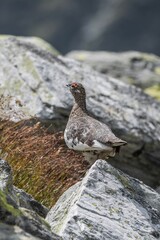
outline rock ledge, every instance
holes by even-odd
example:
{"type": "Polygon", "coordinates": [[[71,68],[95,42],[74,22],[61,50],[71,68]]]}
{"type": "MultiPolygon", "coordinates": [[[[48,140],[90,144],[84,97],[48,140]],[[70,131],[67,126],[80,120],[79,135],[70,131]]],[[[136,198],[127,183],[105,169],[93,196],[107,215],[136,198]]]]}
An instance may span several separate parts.
{"type": "Polygon", "coordinates": [[[123,240],[130,239],[134,240],[139,239],[159,239],[160,235],[160,195],[156,192],[141,182],[117,170],[102,160],[98,160],[90,169],[84,179],[66,191],[47,215],[46,219],[50,224],[53,231],[60,235],[66,240],[72,239],[76,240],[85,239],[94,239],[98,240],[107,239],[116,239],[123,240]]]}

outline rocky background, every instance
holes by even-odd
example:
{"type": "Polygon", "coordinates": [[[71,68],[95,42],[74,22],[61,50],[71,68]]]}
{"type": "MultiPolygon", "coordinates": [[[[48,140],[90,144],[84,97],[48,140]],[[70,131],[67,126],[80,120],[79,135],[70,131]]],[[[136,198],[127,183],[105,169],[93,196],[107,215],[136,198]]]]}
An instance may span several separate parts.
{"type": "Polygon", "coordinates": [[[160,131],[159,78],[160,61],[158,56],[139,52],[126,52],[119,54],[104,52],[71,52],[64,56],[60,55],[51,45],[38,38],[26,38],[2,35],[0,39],[0,95],[0,155],[1,159],[0,168],[0,191],[1,225],[2,239],[9,239],[7,234],[8,230],[12,239],[38,239],[89,239],[148,239],[160,239],[160,207],[159,203],[160,197],[158,193],[160,184],[160,131]],[[70,81],[82,82],[86,88],[88,109],[96,118],[109,125],[118,136],[128,142],[119,155],[107,162],[99,160],[89,169],[88,164],[79,153],[69,150],[64,143],[63,132],[74,100],[65,86],[70,81]],[[51,210],[46,209],[54,206],[51,210]],[[152,90],[157,86],[156,91],[152,90]]]}
{"type": "Polygon", "coordinates": [[[64,0],[26,0],[1,0],[0,17],[0,34],[7,34],[27,36],[38,36],[48,41],[62,53],[66,53],[74,49],[119,51],[134,50],[153,53],[160,55],[160,47],[159,43],[160,35],[160,30],[159,26],[160,18],[159,14],[160,10],[160,2],[157,0],[113,0],[64,0]]]}

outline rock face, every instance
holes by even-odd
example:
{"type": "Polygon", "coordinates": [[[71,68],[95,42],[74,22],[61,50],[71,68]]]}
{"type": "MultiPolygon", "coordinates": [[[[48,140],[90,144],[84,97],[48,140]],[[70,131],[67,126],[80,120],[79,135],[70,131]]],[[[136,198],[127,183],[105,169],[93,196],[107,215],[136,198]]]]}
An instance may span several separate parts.
{"type": "MultiPolygon", "coordinates": [[[[45,73],[43,72],[47,70],[46,65],[43,69],[43,62],[46,57],[47,60],[47,64],[53,61],[53,60],[57,54],[47,43],[42,40],[34,38],[27,38],[7,36],[1,36],[0,39],[1,44],[0,49],[0,61],[1,59],[0,67],[1,71],[0,76],[1,77],[0,84],[0,94],[3,94],[3,97],[12,96],[12,100],[11,107],[9,106],[5,112],[12,120],[17,120],[15,115],[12,110],[12,104],[13,106],[15,101],[14,97],[16,96],[16,100],[17,104],[16,108],[22,105],[26,105],[26,108],[22,110],[20,119],[26,119],[26,116],[30,117],[41,110],[43,103],[41,105],[41,96],[36,95],[36,88],[43,92],[44,100],[45,103],[45,97],[51,97],[47,91],[47,86],[42,86],[44,81],[43,76],[39,72],[38,68],[42,69],[39,71],[47,76],[47,72],[45,73]],[[37,58],[38,54],[40,56],[39,60],[37,58]],[[42,62],[40,60],[41,58],[42,62]]],[[[50,69],[49,65],[47,69],[50,69]]],[[[4,114],[3,112],[2,118],[4,114]]]]}
{"type": "Polygon", "coordinates": [[[52,229],[66,240],[72,239],[77,240],[85,239],[106,240],[115,239],[120,240],[133,239],[131,240],[142,239],[149,240],[160,239],[160,195],[156,192],[139,181],[126,175],[112,167],[103,160],[98,160],[91,168],[83,180],[70,188],[64,193],[53,208],[49,212],[46,219],[50,224],[52,229]]]}
{"type": "Polygon", "coordinates": [[[159,100],[160,100],[160,58],[156,55],[138,52],[125,52],[119,53],[107,52],[103,51],[101,52],[95,51],[97,52],[81,51],[73,51],[69,53],[68,52],[67,56],[74,59],[85,63],[89,65],[94,69],[103,74],[109,75],[116,78],[120,79],[124,82],[141,88],[148,94],[159,100]]]}
{"type": "Polygon", "coordinates": [[[18,239],[22,240],[33,239],[55,240],[62,239],[51,231],[49,225],[45,222],[44,218],[49,210],[35,200],[29,195],[23,191],[13,186],[12,179],[12,173],[10,168],[6,161],[0,159],[0,219],[1,222],[0,227],[0,239],[14,239],[18,239]]]}
{"type": "Polygon", "coordinates": [[[17,226],[10,225],[2,223],[0,225],[0,239],[3,240],[18,240],[16,239],[21,240],[40,240],[40,238],[35,237],[32,235],[23,230],[17,226]]]}
{"type": "Polygon", "coordinates": [[[0,72],[1,76],[0,81],[0,93],[16,96],[28,110],[27,114],[35,114],[46,121],[58,122],[59,128],[64,129],[73,102],[73,98],[65,86],[67,82],[74,81],[82,82],[86,88],[87,92],[87,101],[88,107],[91,113],[100,120],[110,126],[117,136],[127,141],[128,144],[118,157],[110,160],[113,165],[123,170],[133,176],[142,180],[147,184],[153,187],[160,186],[160,157],[160,150],[159,146],[160,142],[160,108],[159,103],[155,101],[138,88],[124,83],[111,77],[101,74],[84,64],[68,58],[60,56],[56,56],[34,44],[14,37],[11,37],[0,40],[0,72]]]}
{"type": "Polygon", "coordinates": [[[137,86],[143,89],[147,88],[160,83],[160,58],[156,55],[138,52],[125,52],[121,53],[105,52],[106,51],[101,52],[95,51],[97,52],[81,51],[72,51],[66,55],[70,58],[81,61],[91,66],[96,70],[101,73],[113,76],[114,77],[120,79],[124,82],[137,86]]]}

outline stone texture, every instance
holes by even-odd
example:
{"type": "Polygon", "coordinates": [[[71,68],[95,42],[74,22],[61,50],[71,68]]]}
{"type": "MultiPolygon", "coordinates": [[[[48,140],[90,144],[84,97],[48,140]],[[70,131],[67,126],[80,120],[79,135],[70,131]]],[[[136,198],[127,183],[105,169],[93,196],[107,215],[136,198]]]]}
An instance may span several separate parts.
{"type": "MultiPolygon", "coordinates": [[[[43,82],[41,74],[39,75],[37,60],[34,58],[39,55],[42,62],[40,67],[43,73],[43,58],[51,59],[58,54],[50,45],[41,39],[34,37],[35,38],[23,37],[16,37],[4,35],[0,35],[0,42],[1,43],[0,50],[0,70],[1,68],[0,76],[1,80],[0,80],[1,108],[1,118],[7,118],[7,116],[10,120],[17,121],[23,119],[29,118],[39,111],[39,106],[41,101],[39,96],[34,96],[37,88],[43,82]],[[6,101],[7,97],[9,103],[7,106],[6,101]],[[19,113],[17,116],[17,112],[19,113]],[[25,107],[22,106],[25,105],[25,107]]],[[[45,87],[43,87],[44,91],[44,95],[48,95],[46,91],[45,87]]]]}
{"type": "Polygon", "coordinates": [[[89,65],[94,69],[103,74],[109,75],[113,77],[117,78],[129,84],[134,85],[143,89],[146,93],[159,100],[160,100],[160,58],[157,56],[152,54],[132,51],[124,52],[120,53],[100,51],[91,52],[87,51],[73,51],[65,55],[74,59],[85,63],[89,65]]]}
{"type": "Polygon", "coordinates": [[[102,51],[102,52],[97,51],[93,52],[85,51],[73,51],[69,53],[68,52],[67,56],[74,59],[85,63],[89,65],[99,72],[105,74],[110,75],[113,77],[120,79],[124,82],[135,85],[144,89],[160,83],[160,58],[156,55],[132,51],[119,53],[109,52],[102,51]]]}
{"type": "Polygon", "coordinates": [[[14,186],[13,185],[13,189],[18,197],[18,202],[20,207],[26,208],[30,210],[34,211],[40,216],[44,218],[46,215],[48,211],[48,210],[45,206],[41,204],[37,201],[29,194],[28,195],[25,191],[14,186]]]}
{"type": "MultiPolygon", "coordinates": [[[[17,39],[24,42],[33,44],[33,45],[37,45],[38,47],[43,49],[44,50],[51,52],[52,54],[56,56],[59,55],[59,52],[50,44],[44,40],[40,38],[35,36],[33,37],[27,37],[17,36],[16,39],[17,39]]],[[[13,40],[14,36],[10,35],[0,35],[0,39],[3,40],[11,39],[12,38],[13,40]]]]}
{"type": "Polygon", "coordinates": [[[42,205],[35,200],[29,195],[23,191],[14,187],[12,181],[12,173],[10,167],[5,160],[0,160],[0,219],[0,239],[7,239],[5,240],[12,239],[36,239],[53,240],[53,239],[57,240],[62,238],[51,232],[50,227],[45,221],[44,218],[48,210],[42,205]],[[8,236],[9,233],[9,238],[8,236]]]}
{"type": "Polygon", "coordinates": [[[84,64],[68,58],[60,56],[56,56],[34,44],[14,37],[0,40],[0,85],[1,83],[0,93],[11,95],[20,101],[26,110],[27,116],[34,115],[38,116],[46,121],[56,124],[57,128],[63,130],[65,126],[73,101],[72,97],[65,86],[67,82],[75,81],[82,82],[86,88],[87,94],[87,101],[88,107],[91,113],[100,120],[110,126],[115,134],[120,138],[126,140],[128,144],[118,157],[110,160],[113,165],[123,170],[131,175],[143,180],[147,184],[156,187],[160,185],[160,157],[160,150],[159,146],[160,140],[160,108],[159,103],[155,101],[150,97],[135,87],[124,83],[111,77],[101,74],[84,64]]]}
{"type": "Polygon", "coordinates": [[[137,240],[151,240],[160,239],[160,195],[156,192],[136,179],[132,178],[117,170],[102,160],[98,160],[90,169],[82,181],[73,186],[64,193],[53,208],[49,212],[46,219],[50,224],[53,231],[62,236],[66,240],[74,239],[75,240],[89,239],[100,240],[110,239],[115,240],[130,240],[128,239],[137,240]]]}
{"type": "Polygon", "coordinates": [[[40,238],[36,237],[35,237],[32,235],[26,232],[17,226],[9,225],[2,223],[0,223],[0,240],[40,240],[40,238]]]}

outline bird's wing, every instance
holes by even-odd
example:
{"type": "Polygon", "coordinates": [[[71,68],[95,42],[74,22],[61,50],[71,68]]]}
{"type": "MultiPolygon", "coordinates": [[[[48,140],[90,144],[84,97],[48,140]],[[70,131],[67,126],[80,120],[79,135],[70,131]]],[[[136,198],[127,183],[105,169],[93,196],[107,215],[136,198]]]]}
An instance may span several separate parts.
{"type": "Polygon", "coordinates": [[[88,146],[92,146],[96,144],[96,146],[102,146],[98,144],[101,144],[105,146],[109,146],[113,147],[120,146],[126,144],[126,142],[116,137],[108,126],[89,116],[85,117],[81,117],[69,124],[68,129],[68,134],[67,132],[68,138],[77,139],[81,142],[87,144],[88,146]]]}
{"type": "Polygon", "coordinates": [[[101,143],[107,145],[114,147],[119,146],[126,144],[126,142],[115,136],[111,129],[105,124],[95,119],[91,120],[93,121],[89,121],[91,122],[90,127],[94,133],[95,140],[96,140],[101,143]]]}
{"type": "Polygon", "coordinates": [[[105,124],[95,119],[92,119],[92,121],[90,121],[90,129],[93,129],[95,139],[100,142],[104,144],[112,146],[112,145],[117,143],[118,145],[118,142],[122,141],[121,139],[117,138],[109,127],[105,124]]]}

